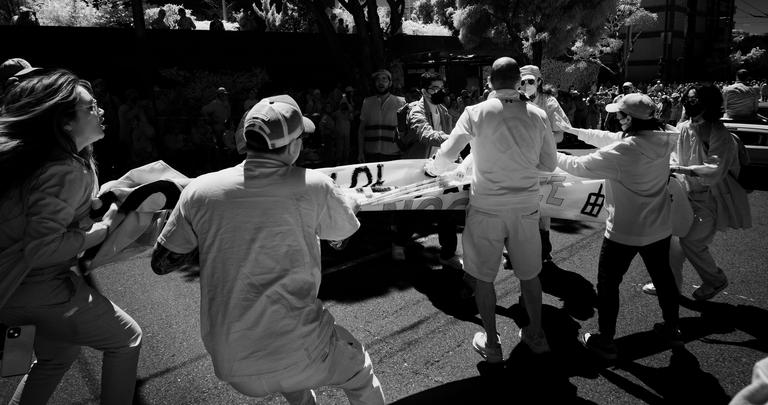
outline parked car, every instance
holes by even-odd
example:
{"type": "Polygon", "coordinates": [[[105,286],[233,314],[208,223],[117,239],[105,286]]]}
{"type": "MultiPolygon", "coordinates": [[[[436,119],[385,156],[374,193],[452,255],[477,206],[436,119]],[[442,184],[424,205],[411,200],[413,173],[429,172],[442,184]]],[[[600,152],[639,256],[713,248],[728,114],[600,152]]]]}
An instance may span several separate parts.
{"type": "Polygon", "coordinates": [[[750,166],[754,166],[768,168],[768,120],[764,119],[757,121],[744,122],[723,120],[723,122],[728,130],[739,137],[745,145],[750,158],[750,166]]]}

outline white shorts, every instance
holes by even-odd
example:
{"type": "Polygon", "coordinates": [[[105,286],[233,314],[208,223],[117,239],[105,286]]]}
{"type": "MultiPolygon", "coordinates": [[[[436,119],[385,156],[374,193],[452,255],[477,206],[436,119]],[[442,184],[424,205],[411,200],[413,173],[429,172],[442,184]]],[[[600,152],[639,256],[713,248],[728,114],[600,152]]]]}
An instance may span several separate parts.
{"type": "Polygon", "coordinates": [[[478,208],[470,204],[467,210],[465,229],[462,236],[465,271],[477,279],[486,282],[494,282],[501,263],[502,249],[506,245],[516,277],[521,280],[528,280],[537,276],[541,269],[541,242],[539,230],[539,213],[538,206],[529,206],[490,210],[478,208]]]}

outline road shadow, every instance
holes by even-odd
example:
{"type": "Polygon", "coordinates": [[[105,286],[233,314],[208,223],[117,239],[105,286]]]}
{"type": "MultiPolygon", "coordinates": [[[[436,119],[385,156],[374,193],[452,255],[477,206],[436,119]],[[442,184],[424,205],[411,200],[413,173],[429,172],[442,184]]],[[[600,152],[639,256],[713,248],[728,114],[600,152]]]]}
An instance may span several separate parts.
{"type": "Polygon", "coordinates": [[[641,381],[645,386],[636,383],[608,369],[602,370],[601,375],[617,386],[645,403],[652,404],[681,404],[685,403],[698,404],[728,404],[730,397],[725,391],[716,377],[702,370],[697,358],[684,347],[673,348],[669,366],[659,368],[647,366],[630,361],[619,362],[616,367],[631,374],[641,381]]]}
{"type": "Polygon", "coordinates": [[[721,302],[701,301],[695,301],[681,296],[681,306],[693,311],[699,312],[702,316],[694,318],[686,318],[685,324],[681,324],[681,328],[685,334],[699,339],[706,343],[727,345],[744,347],[768,353],[768,310],[750,305],[735,305],[721,302]],[[722,334],[734,331],[739,330],[751,336],[750,340],[738,342],[706,337],[712,334],[722,334]]]}
{"type": "Polygon", "coordinates": [[[602,226],[602,224],[593,223],[581,221],[568,220],[564,219],[552,218],[551,221],[551,230],[553,230],[561,233],[572,234],[577,234],[589,229],[590,230],[596,229],[597,226],[602,226]]]}
{"type": "MultiPolygon", "coordinates": [[[[568,380],[573,377],[597,378],[600,364],[592,359],[577,339],[579,324],[572,319],[565,310],[548,305],[543,305],[543,326],[553,352],[542,355],[536,355],[528,349],[527,345],[520,343],[515,346],[503,364],[494,366],[483,361],[477,364],[479,376],[448,383],[403,398],[393,403],[402,405],[436,403],[499,404],[503,403],[540,404],[558,403],[565,404],[595,404],[590,401],[579,397],[577,387],[568,380]]],[[[510,337],[501,338],[518,340],[518,336],[510,337]]]]}

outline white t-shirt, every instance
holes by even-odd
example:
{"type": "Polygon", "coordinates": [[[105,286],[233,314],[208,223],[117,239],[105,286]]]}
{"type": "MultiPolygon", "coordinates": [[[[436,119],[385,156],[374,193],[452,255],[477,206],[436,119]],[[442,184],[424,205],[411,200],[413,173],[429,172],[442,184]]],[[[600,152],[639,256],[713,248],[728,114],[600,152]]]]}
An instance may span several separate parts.
{"type": "Polygon", "coordinates": [[[540,171],[553,171],[556,166],[556,152],[554,139],[546,112],[532,104],[520,100],[519,92],[512,90],[502,90],[491,93],[486,101],[465,109],[449,137],[441,146],[434,165],[439,169],[449,165],[469,142],[474,160],[470,199],[472,205],[490,209],[516,207],[522,205],[538,204],[539,178],[540,171]]]}
{"type": "Polygon", "coordinates": [[[188,253],[199,247],[201,294],[201,335],[206,348],[212,357],[215,373],[221,379],[268,374],[302,362],[328,344],[334,320],[317,296],[321,279],[321,260],[319,239],[340,240],[351,236],[360,227],[350,203],[344,198],[328,176],[312,170],[289,166],[277,161],[264,159],[248,159],[243,164],[198,177],[185,188],[158,242],[175,253],[188,253]]]}

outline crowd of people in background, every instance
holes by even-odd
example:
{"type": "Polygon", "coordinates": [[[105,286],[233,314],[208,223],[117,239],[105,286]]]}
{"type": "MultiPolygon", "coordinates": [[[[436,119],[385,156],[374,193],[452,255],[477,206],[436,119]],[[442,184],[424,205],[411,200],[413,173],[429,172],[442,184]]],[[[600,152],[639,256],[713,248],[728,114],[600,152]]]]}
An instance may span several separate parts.
{"type": "MultiPolygon", "coordinates": [[[[95,95],[105,112],[106,139],[96,146],[96,152],[101,158],[100,174],[106,179],[117,177],[129,169],[162,158],[187,175],[194,176],[227,166],[243,157],[237,152],[234,137],[240,117],[260,99],[258,89],[251,89],[245,99],[233,97],[225,87],[211,89],[210,102],[200,105],[197,113],[182,117],[174,116],[167,111],[174,90],[155,88],[152,94],[143,94],[132,87],[121,94],[115,94],[104,79],[94,79],[93,84],[95,95]]],[[[363,93],[352,86],[339,84],[330,88],[285,89],[281,91],[296,99],[306,116],[314,122],[318,130],[306,140],[299,164],[308,167],[332,167],[360,162],[357,136],[363,99],[363,93]]],[[[615,131],[620,128],[614,114],[605,112],[605,105],[612,103],[620,95],[635,92],[647,94],[656,104],[656,119],[673,126],[677,124],[683,112],[682,93],[689,83],[655,81],[651,83],[612,85],[593,84],[587,89],[559,89],[554,85],[544,83],[542,93],[557,100],[573,127],[615,131]]],[[[452,88],[451,83],[445,82],[446,94],[442,104],[455,122],[467,106],[471,106],[483,101],[486,92],[477,88],[452,88]]],[[[727,89],[741,83],[753,92],[755,99],[768,99],[768,82],[741,81],[732,83],[718,82],[714,84],[728,95],[727,89]]],[[[403,97],[407,103],[419,100],[422,96],[419,87],[404,89],[392,88],[393,94],[403,97]]],[[[578,148],[586,145],[574,135],[566,133],[557,145],[561,148],[578,148]]]]}

